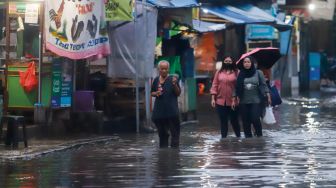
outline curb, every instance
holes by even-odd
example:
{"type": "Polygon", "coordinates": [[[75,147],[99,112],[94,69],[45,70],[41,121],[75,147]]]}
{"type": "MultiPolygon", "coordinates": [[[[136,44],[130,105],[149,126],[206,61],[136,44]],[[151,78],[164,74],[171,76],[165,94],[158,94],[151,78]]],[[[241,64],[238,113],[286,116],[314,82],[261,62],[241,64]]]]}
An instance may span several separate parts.
{"type": "Polygon", "coordinates": [[[16,151],[9,150],[4,154],[0,154],[0,161],[6,161],[25,160],[29,160],[35,158],[55,152],[58,152],[74,148],[85,145],[103,142],[105,142],[117,139],[117,137],[115,136],[110,136],[106,137],[102,137],[89,139],[80,139],[56,145],[49,149],[45,149],[41,151],[29,151],[29,146],[28,149],[20,150],[14,150],[16,151]]]}

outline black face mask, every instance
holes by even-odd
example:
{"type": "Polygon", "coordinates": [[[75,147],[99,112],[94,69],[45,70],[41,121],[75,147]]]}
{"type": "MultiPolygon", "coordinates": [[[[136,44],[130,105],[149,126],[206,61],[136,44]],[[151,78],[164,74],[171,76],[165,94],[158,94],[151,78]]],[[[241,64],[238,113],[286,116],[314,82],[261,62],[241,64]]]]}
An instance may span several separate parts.
{"type": "Polygon", "coordinates": [[[233,70],[234,69],[234,65],[231,63],[232,64],[224,63],[222,65],[222,69],[227,70],[233,70]]]}

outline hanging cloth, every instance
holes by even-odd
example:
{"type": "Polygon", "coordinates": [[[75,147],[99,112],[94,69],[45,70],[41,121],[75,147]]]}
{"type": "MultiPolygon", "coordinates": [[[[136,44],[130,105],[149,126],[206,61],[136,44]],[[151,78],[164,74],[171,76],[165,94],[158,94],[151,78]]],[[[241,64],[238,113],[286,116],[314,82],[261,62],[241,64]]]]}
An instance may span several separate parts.
{"type": "Polygon", "coordinates": [[[17,57],[19,58],[23,57],[24,45],[24,27],[23,20],[21,16],[19,16],[17,22],[18,22],[17,37],[17,49],[16,54],[17,52],[17,57]]]}

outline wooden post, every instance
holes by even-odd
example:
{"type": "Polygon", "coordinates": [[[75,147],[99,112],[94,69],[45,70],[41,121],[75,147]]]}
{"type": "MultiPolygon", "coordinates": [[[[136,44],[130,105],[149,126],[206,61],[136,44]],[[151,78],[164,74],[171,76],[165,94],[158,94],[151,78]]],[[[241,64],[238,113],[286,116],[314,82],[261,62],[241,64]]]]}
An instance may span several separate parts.
{"type": "Polygon", "coordinates": [[[137,20],[138,11],[137,10],[137,1],[135,1],[135,11],[134,26],[134,30],[135,48],[135,56],[134,60],[135,70],[136,94],[136,132],[139,133],[140,131],[140,116],[139,95],[139,68],[138,63],[139,65],[138,56],[138,43],[136,42],[137,34],[137,29],[136,25],[138,21],[137,20]]]}
{"type": "Polygon", "coordinates": [[[6,5],[6,44],[5,51],[6,49],[5,66],[5,79],[4,94],[3,99],[4,97],[3,108],[3,114],[6,115],[8,110],[8,89],[7,85],[8,79],[7,81],[8,73],[8,65],[10,49],[10,27],[9,10],[9,0],[7,0],[6,5]]]}
{"type": "Polygon", "coordinates": [[[40,3],[39,6],[39,52],[38,77],[38,103],[41,104],[42,102],[42,77],[43,59],[43,36],[44,26],[43,24],[44,20],[43,11],[44,13],[44,8],[43,3],[40,3]]]}

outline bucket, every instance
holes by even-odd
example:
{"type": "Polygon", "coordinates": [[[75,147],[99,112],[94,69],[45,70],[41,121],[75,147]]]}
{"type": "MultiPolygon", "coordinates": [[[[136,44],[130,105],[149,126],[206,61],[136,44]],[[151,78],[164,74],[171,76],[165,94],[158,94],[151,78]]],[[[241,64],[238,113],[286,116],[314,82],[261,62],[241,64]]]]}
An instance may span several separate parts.
{"type": "Polygon", "coordinates": [[[74,94],[74,111],[77,112],[91,112],[95,110],[94,105],[94,91],[84,90],[80,90],[82,91],[75,91],[74,94]]]}
{"type": "Polygon", "coordinates": [[[45,124],[46,122],[46,107],[45,107],[40,103],[35,103],[34,106],[34,123],[39,125],[41,124],[45,124]]]}

